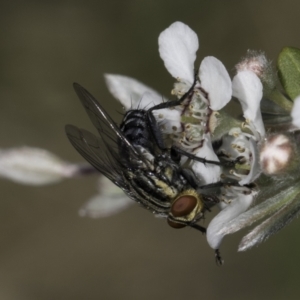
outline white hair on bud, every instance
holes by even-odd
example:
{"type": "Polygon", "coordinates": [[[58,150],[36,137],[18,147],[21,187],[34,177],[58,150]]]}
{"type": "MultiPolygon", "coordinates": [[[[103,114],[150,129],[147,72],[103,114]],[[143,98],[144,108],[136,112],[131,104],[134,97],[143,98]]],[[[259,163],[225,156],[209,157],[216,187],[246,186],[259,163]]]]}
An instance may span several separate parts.
{"type": "Polygon", "coordinates": [[[263,145],[261,149],[260,156],[260,162],[262,169],[265,174],[272,175],[278,174],[285,170],[289,163],[293,153],[293,148],[292,144],[290,140],[287,136],[282,134],[277,134],[279,135],[274,135],[267,138],[263,145]]]}

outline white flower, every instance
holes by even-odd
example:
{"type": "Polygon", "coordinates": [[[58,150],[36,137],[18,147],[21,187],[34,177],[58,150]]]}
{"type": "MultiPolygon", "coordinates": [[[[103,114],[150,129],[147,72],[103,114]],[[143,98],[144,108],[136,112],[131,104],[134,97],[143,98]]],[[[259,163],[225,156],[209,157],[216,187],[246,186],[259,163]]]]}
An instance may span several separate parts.
{"type": "MultiPolygon", "coordinates": [[[[231,80],[227,71],[222,63],[214,57],[207,57],[201,62],[194,89],[189,96],[190,100],[188,106],[185,106],[183,116],[195,119],[190,123],[182,122],[183,130],[181,136],[175,135],[174,140],[178,142],[181,148],[199,157],[205,158],[210,160],[219,161],[212,148],[210,135],[208,125],[212,110],[219,110],[225,106],[231,98],[232,92],[231,80]]],[[[180,98],[190,89],[195,79],[194,64],[196,57],[196,53],[199,47],[198,38],[194,31],[186,25],[180,22],[175,22],[160,34],[159,39],[159,52],[169,73],[178,80],[172,93],[180,98]]],[[[220,167],[212,164],[205,164],[194,161],[191,166],[198,178],[206,183],[210,183],[218,181],[220,177],[220,167]]]]}
{"type": "Polygon", "coordinates": [[[79,166],[65,162],[53,154],[46,150],[37,148],[27,147],[21,147],[19,148],[12,148],[3,150],[0,150],[0,176],[4,177],[16,182],[29,185],[42,185],[55,183],[61,181],[62,179],[72,177],[78,175],[79,170],[79,166]]]}
{"type": "MultiPolygon", "coordinates": [[[[185,89],[182,89],[183,85],[181,84],[179,89],[177,88],[177,94],[181,94],[187,91],[191,86],[194,81],[194,62],[196,58],[196,53],[199,47],[198,38],[194,31],[186,25],[180,22],[175,22],[160,34],[159,39],[159,53],[164,62],[165,66],[171,75],[186,85],[185,89]]],[[[212,110],[219,110],[223,107],[231,100],[232,91],[231,80],[227,71],[223,64],[219,60],[214,57],[206,57],[200,65],[199,72],[200,86],[204,91],[209,102],[209,105],[212,110]]]]}

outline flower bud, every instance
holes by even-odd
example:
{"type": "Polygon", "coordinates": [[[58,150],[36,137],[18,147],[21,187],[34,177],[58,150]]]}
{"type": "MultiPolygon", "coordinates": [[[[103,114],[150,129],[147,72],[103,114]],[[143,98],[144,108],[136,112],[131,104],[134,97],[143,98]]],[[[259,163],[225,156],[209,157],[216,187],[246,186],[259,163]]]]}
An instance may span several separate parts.
{"type": "Polygon", "coordinates": [[[287,170],[290,165],[291,160],[293,157],[294,152],[293,145],[289,137],[285,135],[281,134],[276,134],[266,138],[261,148],[260,155],[260,161],[261,167],[264,173],[268,175],[275,175],[280,174],[287,170]]]}
{"type": "Polygon", "coordinates": [[[273,69],[271,61],[268,60],[265,55],[262,51],[248,50],[246,54],[241,60],[235,67],[237,71],[238,72],[245,71],[245,70],[254,72],[260,79],[262,82],[264,86],[264,88],[270,91],[274,89],[276,85],[276,74],[273,69]]]}

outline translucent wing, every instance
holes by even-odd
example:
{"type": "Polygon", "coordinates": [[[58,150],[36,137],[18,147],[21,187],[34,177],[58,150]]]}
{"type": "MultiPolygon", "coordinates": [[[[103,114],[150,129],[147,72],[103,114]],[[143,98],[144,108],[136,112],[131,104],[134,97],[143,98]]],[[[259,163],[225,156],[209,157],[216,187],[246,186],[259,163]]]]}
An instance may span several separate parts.
{"type": "Polygon", "coordinates": [[[76,150],[93,166],[100,172],[117,185],[123,189],[127,190],[127,186],[124,182],[122,174],[122,170],[123,166],[121,160],[117,159],[118,155],[119,154],[115,152],[119,149],[112,147],[104,143],[102,139],[97,137],[91,133],[83,129],[80,129],[72,125],[66,125],[65,129],[68,137],[70,141],[76,150]]]}
{"type": "Polygon", "coordinates": [[[113,182],[123,189],[127,190],[127,183],[123,183],[122,169],[130,167],[134,167],[144,161],[145,159],[122,133],[122,132],[112,119],[98,102],[88,91],[78,84],[74,82],[74,88],[78,96],[94,126],[96,127],[101,137],[98,137],[87,131],[71,125],[66,125],[66,132],[69,139],[72,144],[81,155],[99,171],[113,182]],[[122,157],[122,153],[120,153],[120,144],[123,150],[126,150],[127,157],[122,157]]]}
{"type": "MultiPolygon", "coordinates": [[[[150,162],[145,154],[137,150],[123,134],[123,133],[118,127],[93,96],[80,85],[75,83],[74,88],[89,116],[92,122],[99,132],[100,138],[89,132],[72,125],[66,125],[65,130],[70,141],[77,151],[93,166],[100,172],[124,191],[129,198],[139,203],[144,207],[149,209],[151,205],[148,200],[143,198],[139,193],[141,189],[138,192],[136,187],[132,185],[132,181],[128,179],[129,174],[134,177],[136,172],[142,168],[148,168],[150,162]]],[[[156,205],[152,208],[155,212],[156,205]]]]}
{"type": "Polygon", "coordinates": [[[127,147],[127,153],[130,153],[131,157],[137,160],[143,160],[139,153],[133,146],[128,139],[124,136],[122,132],[112,119],[106,112],[97,100],[85,89],[77,83],[74,83],[73,86],[81,102],[88,114],[93,124],[97,129],[99,133],[104,140],[110,139],[117,143],[121,142],[123,147],[127,147]]]}

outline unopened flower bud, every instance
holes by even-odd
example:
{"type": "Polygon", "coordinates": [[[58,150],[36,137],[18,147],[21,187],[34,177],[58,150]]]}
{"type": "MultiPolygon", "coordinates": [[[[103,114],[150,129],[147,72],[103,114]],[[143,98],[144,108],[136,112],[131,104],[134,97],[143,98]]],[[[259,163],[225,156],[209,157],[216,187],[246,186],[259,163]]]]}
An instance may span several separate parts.
{"type": "Polygon", "coordinates": [[[294,153],[293,145],[289,137],[285,135],[281,134],[273,135],[267,138],[262,146],[260,154],[260,161],[261,167],[264,173],[268,175],[277,175],[286,171],[289,166],[294,153]]]}
{"type": "Polygon", "coordinates": [[[276,77],[270,60],[269,62],[268,60],[263,52],[259,51],[252,50],[248,50],[246,55],[242,59],[235,67],[237,71],[238,72],[245,71],[245,70],[254,72],[260,79],[262,82],[265,88],[269,90],[275,89],[276,81],[275,79],[276,77]]]}

